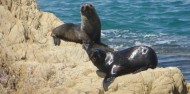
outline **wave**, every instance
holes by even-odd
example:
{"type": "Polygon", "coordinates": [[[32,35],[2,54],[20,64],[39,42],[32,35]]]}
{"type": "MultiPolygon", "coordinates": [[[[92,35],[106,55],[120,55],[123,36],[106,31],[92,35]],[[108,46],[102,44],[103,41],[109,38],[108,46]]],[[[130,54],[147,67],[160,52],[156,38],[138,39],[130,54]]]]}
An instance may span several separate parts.
{"type": "Polygon", "coordinates": [[[102,40],[109,45],[114,48],[119,50],[127,48],[131,46],[135,46],[144,45],[152,47],[156,49],[157,49],[158,53],[162,53],[166,52],[166,53],[170,52],[170,53],[178,51],[188,53],[185,51],[189,50],[190,52],[190,44],[189,39],[190,35],[185,35],[187,36],[181,35],[179,35],[175,33],[165,32],[137,32],[126,30],[111,29],[109,30],[102,30],[102,40]],[[180,49],[180,51],[178,50],[175,49],[180,49]]]}

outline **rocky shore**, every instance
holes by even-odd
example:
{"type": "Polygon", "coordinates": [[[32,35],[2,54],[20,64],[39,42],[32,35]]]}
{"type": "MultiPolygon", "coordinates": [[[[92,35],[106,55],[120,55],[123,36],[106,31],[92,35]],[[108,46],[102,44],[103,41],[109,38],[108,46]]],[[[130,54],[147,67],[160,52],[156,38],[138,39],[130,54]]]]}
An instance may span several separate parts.
{"type": "Polygon", "coordinates": [[[179,69],[174,67],[161,68],[151,69],[135,74],[130,74],[123,76],[117,77],[113,83],[109,87],[109,91],[104,93],[102,86],[103,76],[106,74],[99,72],[89,59],[85,51],[83,50],[81,45],[76,43],[62,41],[61,46],[54,46],[53,43],[52,38],[50,35],[52,29],[57,26],[64,23],[51,13],[43,12],[39,9],[35,1],[33,0],[0,0],[0,94],[190,94],[190,85],[184,79],[183,75],[179,69]]]}

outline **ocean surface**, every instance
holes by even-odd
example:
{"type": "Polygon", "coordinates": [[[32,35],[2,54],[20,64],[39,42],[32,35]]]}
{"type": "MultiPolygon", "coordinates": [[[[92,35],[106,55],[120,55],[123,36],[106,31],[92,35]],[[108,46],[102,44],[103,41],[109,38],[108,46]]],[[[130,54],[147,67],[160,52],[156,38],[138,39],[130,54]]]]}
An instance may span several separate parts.
{"type": "Polygon", "coordinates": [[[71,22],[79,24],[81,20],[80,13],[80,8],[83,3],[88,2],[92,3],[96,8],[97,13],[100,17],[102,25],[102,41],[115,49],[120,50],[128,48],[132,46],[141,45],[146,45],[152,47],[157,52],[159,65],[161,67],[173,67],[171,66],[177,67],[181,70],[187,81],[190,82],[190,0],[130,0],[87,0],[89,1],[83,0],[36,0],[40,9],[44,11],[53,13],[63,21],[67,23],[71,22]]]}

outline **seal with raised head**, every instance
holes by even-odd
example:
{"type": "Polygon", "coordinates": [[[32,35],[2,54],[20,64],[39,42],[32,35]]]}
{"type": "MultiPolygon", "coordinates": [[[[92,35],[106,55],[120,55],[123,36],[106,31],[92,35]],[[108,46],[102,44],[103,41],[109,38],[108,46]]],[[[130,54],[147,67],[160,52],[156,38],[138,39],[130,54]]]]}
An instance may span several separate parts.
{"type": "Polygon", "coordinates": [[[136,73],[145,70],[149,68],[153,68],[152,69],[156,68],[158,60],[157,61],[157,56],[155,52],[152,48],[145,46],[133,46],[135,47],[128,48],[120,51],[110,52],[106,52],[102,50],[97,48],[93,48],[87,47],[86,51],[89,56],[90,59],[97,68],[101,71],[106,73],[106,75],[103,81],[103,87],[106,92],[108,89],[108,87],[115,78],[116,77],[122,75],[132,73],[136,73]]]}
{"type": "Polygon", "coordinates": [[[54,40],[54,44],[56,45],[60,45],[60,39],[62,39],[68,41],[74,42],[81,43],[85,40],[85,41],[89,41],[106,46],[108,46],[102,43],[101,42],[101,23],[98,15],[95,8],[92,4],[88,3],[86,3],[80,8],[81,16],[81,25],[79,25],[71,23],[66,23],[59,26],[54,29],[53,30],[51,36],[52,36],[54,40]]]}

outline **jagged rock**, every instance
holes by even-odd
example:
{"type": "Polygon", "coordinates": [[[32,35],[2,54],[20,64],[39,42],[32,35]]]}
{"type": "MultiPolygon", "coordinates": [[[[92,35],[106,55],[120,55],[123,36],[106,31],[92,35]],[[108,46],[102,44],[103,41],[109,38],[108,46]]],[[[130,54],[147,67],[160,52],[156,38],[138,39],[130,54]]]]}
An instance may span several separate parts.
{"type": "Polygon", "coordinates": [[[102,82],[105,75],[104,73],[99,72],[89,59],[86,53],[82,48],[81,44],[70,42],[61,41],[61,46],[54,46],[52,39],[50,35],[52,29],[57,26],[63,23],[51,13],[43,12],[38,8],[34,0],[0,0],[0,94],[187,94],[190,89],[190,84],[185,82],[184,78],[182,74],[179,69],[174,67],[150,69],[136,74],[130,74],[118,77],[115,80],[109,87],[109,91],[104,93],[102,86],[102,82]]]}

